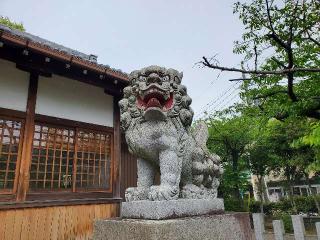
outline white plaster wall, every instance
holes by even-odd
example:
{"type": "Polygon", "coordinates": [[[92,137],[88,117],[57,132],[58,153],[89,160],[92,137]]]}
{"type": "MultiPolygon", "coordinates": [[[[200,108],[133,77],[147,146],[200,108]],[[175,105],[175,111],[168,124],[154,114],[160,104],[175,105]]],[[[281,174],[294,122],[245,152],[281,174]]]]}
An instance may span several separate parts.
{"type": "Polygon", "coordinates": [[[15,63],[1,59],[0,60],[0,107],[5,108],[22,111],[26,111],[26,107],[28,94],[29,80],[29,73],[20,70],[15,67],[15,63]]]}
{"type": "Polygon", "coordinates": [[[90,123],[113,127],[113,97],[104,93],[103,89],[74,80],[55,75],[54,74],[51,78],[39,77],[39,81],[37,98],[36,109],[36,113],[56,117],[89,123],[90,123]]]}

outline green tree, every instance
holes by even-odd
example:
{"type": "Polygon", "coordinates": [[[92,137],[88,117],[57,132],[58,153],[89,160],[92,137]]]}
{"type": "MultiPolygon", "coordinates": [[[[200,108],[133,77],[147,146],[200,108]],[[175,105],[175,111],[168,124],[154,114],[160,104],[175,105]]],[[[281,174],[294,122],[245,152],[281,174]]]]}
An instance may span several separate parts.
{"type": "Polygon", "coordinates": [[[244,31],[241,40],[235,42],[233,53],[243,55],[243,60],[241,64],[242,68],[238,68],[219,65],[219,61],[214,58],[203,57],[202,65],[215,70],[237,72],[242,73],[242,78],[234,80],[242,81],[241,92],[241,97],[243,101],[243,107],[239,114],[245,115],[255,121],[268,122],[259,137],[251,136],[250,143],[247,148],[247,155],[252,157],[249,160],[251,172],[255,172],[259,177],[271,170],[276,173],[283,173],[285,177],[289,194],[292,195],[292,185],[295,180],[305,176],[309,181],[310,169],[317,172],[319,168],[319,150],[320,88],[320,0],[253,0],[249,2],[235,2],[234,7],[234,13],[238,15],[244,26],[244,31]],[[267,149],[268,153],[263,155],[263,149],[267,149]],[[279,164],[273,165],[274,159],[279,164]]]}
{"type": "Polygon", "coordinates": [[[25,29],[22,23],[18,23],[11,20],[8,17],[0,16],[0,24],[4,25],[12,29],[20,30],[21,31],[25,31],[25,29]]]}
{"type": "MultiPolygon", "coordinates": [[[[280,121],[275,119],[270,120],[267,129],[267,135],[268,149],[275,158],[277,158],[277,163],[272,169],[280,175],[284,175],[286,181],[284,187],[286,188],[292,203],[293,209],[296,209],[295,203],[293,197],[293,185],[295,181],[305,178],[311,190],[310,179],[310,172],[309,168],[316,160],[314,152],[309,146],[294,146],[294,143],[308,132],[310,127],[309,124],[310,120],[300,119],[293,119],[289,118],[284,121],[280,121]]],[[[318,202],[315,203],[320,211],[318,202]]]]}
{"type": "Polygon", "coordinates": [[[219,155],[222,159],[225,171],[222,181],[222,186],[224,195],[230,194],[239,200],[241,199],[241,192],[247,189],[249,173],[246,162],[243,162],[242,157],[245,152],[246,145],[250,142],[250,136],[249,131],[251,127],[250,120],[246,117],[234,115],[230,115],[233,110],[227,114],[222,113],[207,120],[209,129],[208,148],[219,155]]]}
{"type": "Polygon", "coordinates": [[[271,154],[268,144],[270,144],[266,140],[264,131],[253,131],[255,135],[253,138],[253,142],[247,147],[245,157],[247,159],[249,167],[251,173],[257,177],[257,192],[259,196],[260,201],[260,210],[262,214],[264,212],[263,207],[264,203],[268,202],[268,198],[265,187],[264,177],[268,175],[275,167],[278,159],[271,154]]]}
{"type": "Polygon", "coordinates": [[[264,176],[271,174],[280,176],[286,179],[283,186],[287,191],[291,200],[293,209],[296,209],[296,205],[293,199],[293,184],[304,176],[309,183],[310,172],[308,166],[312,166],[316,160],[314,153],[310,146],[304,145],[297,147],[293,144],[304,136],[310,131],[310,125],[313,121],[303,118],[291,117],[281,121],[274,118],[266,120],[259,112],[256,108],[252,108],[239,104],[212,116],[207,121],[209,128],[209,136],[208,145],[209,149],[218,154],[223,160],[225,171],[223,175],[220,189],[223,193],[225,197],[235,197],[240,200],[240,192],[248,189],[250,172],[257,176],[258,193],[261,199],[260,206],[261,211],[263,212],[263,202],[268,200],[264,183],[264,176]]]}
{"type": "Polygon", "coordinates": [[[313,122],[309,125],[311,125],[310,130],[310,132],[296,141],[293,145],[296,147],[304,146],[308,146],[312,147],[315,153],[316,157],[316,161],[308,166],[308,169],[311,171],[320,171],[320,122],[313,122]]]}
{"type": "Polygon", "coordinates": [[[316,0],[251,0],[253,1],[243,3],[237,2],[234,6],[234,13],[238,14],[245,28],[241,41],[235,41],[234,53],[244,55],[242,66],[248,66],[248,67],[240,69],[218,65],[216,59],[203,57],[202,65],[215,70],[240,72],[251,77],[239,79],[244,82],[242,96],[248,104],[259,103],[260,110],[268,117],[273,117],[282,120],[290,116],[302,116],[320,119],[320,87],[319,89],[320,78],[320,1],[316,0]]]}
{"type": "MultiPolygon", "coordinates": [[[[306,180],[310,189],[311,189],[311,183],[309,177],[311,174],[315,174],[320,172],[320,123],[318,122],[311,122],[310,132],[304,136],[296,140],[291,145],[297,149],[307,149],[307,154],[304,155],[302,159],[297,158],[296,164],[300,165],[303,170],[305,177],[306,180]],[[312,155],[310,150],[308,152],[309,148],[313,149],[312,155]]],[[[313,199],[317,208],[319,215],[320,213],[320,205],[317,198],[312,194],[313,199]]]]}

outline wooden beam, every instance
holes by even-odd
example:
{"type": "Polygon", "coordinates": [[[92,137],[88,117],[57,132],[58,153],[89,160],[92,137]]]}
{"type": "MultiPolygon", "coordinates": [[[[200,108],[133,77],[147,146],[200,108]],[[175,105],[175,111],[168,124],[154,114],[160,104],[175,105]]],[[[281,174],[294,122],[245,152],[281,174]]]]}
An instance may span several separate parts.
{"type": "Polygon", "coordinates": [[[27,103],[26,116],[24,131],[23,138],[23,144],[21,158],[21,162],[19,171],[19,175],[17,193],[16,199],[19,203],[25,201],[27,192],[29,187],[29,171],[31,163],[32,150],[34,131],[34,124],[35,114],[36,100],[38,84],[38,80],[39,76],[37,73],[31,72],[30,77],[28,95],[27,103]]]}
{"type": "Polygon", "coordinates": [[[36,72],[41,76],[48,77],[52,77],[52,73],[47,71],[46,70],[46,69],[39,68],[39,66],[33,66],[30,64],[16,63],[16,68],[23,71],[32,72],[36,72]]]}
{"type": "Polygon", "coordinates": [[[49,63],[45,61],[45,56],[35,52],[30,51],[30,53],[26,56],[22,54],[22,49],[7,46],[0,49],[0,58],[15,62],[17,67],[18,68],[25,71],[33,71],[37,72],[41,75],[46,76],[50,76],[54,74],[62,76],[69,78],[92,85],[99,87],[104,88],[107,94],[118,96],[121,96],[122,90],[128,83],[120,80],[114,77],[85,69],[80,66],[71,64],[70,62],[59,61],[52,58],[49,63]],[[69,64],[70,68],[66,68],[66,64],[69,64]],[[86,74],[83,73],[83,70],[87,70],[86,74]],[[114,84],[116,80],[117,84],[114,84]],[[103,78],[101,79],[101,75],[103,78]]]}
{"type": "Polygon", "coordinates": [[[114,104],[114,112],[113,110],[114,121],[113,148],[113,197],[116,198],[121,198],[120,193],[120,187],[121,181],[120,183],[121,178],[120,174],[121,164],[120,158],[121,154],[121,143],[120,122],[120,110],[118,104],[118,103],[120,99],[116,97],[113,98],[114,104]]]}
{"type": "MultiPolygon", "coordinates": [[[[101,132],[101,131],[111,133],[113,133],[113,128],[111,127],[94,124],[77,121],[67,119],[48,116],[40,114],[35,114],[35,121],[38,122],[55,125],[62,126],[69,128],[77,128],[88,129],[101,132]]],[[[1,107],[0,109],[0,114],[1,112],[1,107]]]]}
{"type": "Polygon", "coordinates": [[[120,89],[118,89],[110,87],[106,89],[104,89],[104,93],[110,95],[114,96],[118,98],[122,97],[123,93],[122,95],[122,90],[120,89]]]}
{"type": "Polygon", "coordinates": [[[0,106],[0,115],[5,117],[12,118],[12,117],[15,118],[25,119],[26,115],[26,113],[22,111],[19,111],[10,109],[2,108],[0,106]]]}

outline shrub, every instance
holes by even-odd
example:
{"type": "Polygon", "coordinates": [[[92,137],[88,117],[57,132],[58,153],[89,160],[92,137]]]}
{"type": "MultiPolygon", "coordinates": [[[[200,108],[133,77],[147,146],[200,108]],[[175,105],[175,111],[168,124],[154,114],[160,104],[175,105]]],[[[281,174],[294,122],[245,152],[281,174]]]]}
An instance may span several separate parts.
{"type": "Polygon", "coordinates": [[[298,213],[302,212],[305,213],[313,212],[317,212],[317,209],[313,199],[312,196],[305,197],[301,196],[297,197],[294,197],[294,199],[297,209],[298,213]]]}
{"type": "Polygon", "coordinates": [[[273,219],[280,220],[282,220],[284,225],[285,231],[285,232],[290,233],[294,232],[293,231],[293,227],[291,217],[291,215],[287,213],[281,212],[277,212],[273,217],[273,219]]]}
{"type": "Polygon", "coordinates": [[[245,211],[244,206],[243,208],[244,204],[243,202],[238,200],[238,199],[231,198],[228,198],[224,199],[225,210],[228,211],[237,212],[241,212],[245,211]]]}
{"type": "MultiPolygon", "coordinates": [[[[278,202],[274,203],[270,202],[268,203],[264,203],[263,208],[264,206],[264,213],[267,215],[273,215],[278,212],[282,212],[292,214],[294,214],[294,210],[290,199],[283,199],[278,202]]],[[[313,196],[296,196],[294,197],[293,198],[293,202],[294,200],[297,209],[297,213],[304,213],[317,212],[317,209],[314,201],[313,196]]],[[[258,201],[252,201],[250,205],[250,212],[254,213],[259,212],[260,212],[260,202],[258,201]]],[[[320,203],[320,196],[316,196],[317,199],[320,203]]]]}

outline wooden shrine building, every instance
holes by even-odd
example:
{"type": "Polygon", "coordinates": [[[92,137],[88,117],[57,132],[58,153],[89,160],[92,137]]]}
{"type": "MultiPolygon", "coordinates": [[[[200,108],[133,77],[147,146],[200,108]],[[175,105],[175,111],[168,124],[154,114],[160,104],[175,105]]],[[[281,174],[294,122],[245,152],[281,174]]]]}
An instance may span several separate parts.
{"type": "Polygon", "coordinates": [[[87,239],[91,237],[94,219],[100,219],[118,216],[124,189],[136,184],[136,162],[129,154],[120,132],[118,102],[121,97],[122,90],[128,83],[127,74],[98,63],[95,55],[87,55],[24,32],[16,31],[0,24],[0,239],[87,239]]]}

